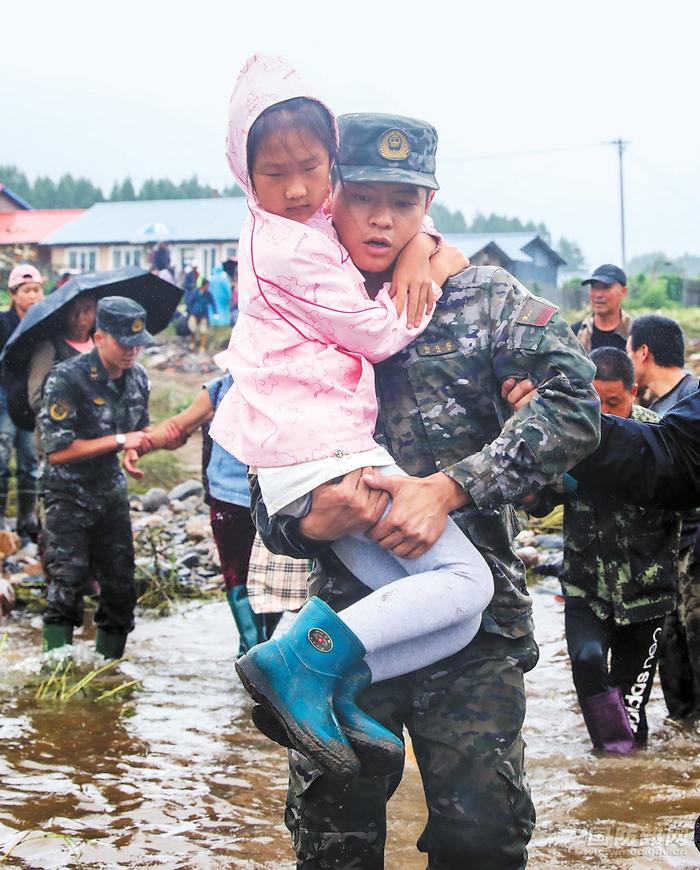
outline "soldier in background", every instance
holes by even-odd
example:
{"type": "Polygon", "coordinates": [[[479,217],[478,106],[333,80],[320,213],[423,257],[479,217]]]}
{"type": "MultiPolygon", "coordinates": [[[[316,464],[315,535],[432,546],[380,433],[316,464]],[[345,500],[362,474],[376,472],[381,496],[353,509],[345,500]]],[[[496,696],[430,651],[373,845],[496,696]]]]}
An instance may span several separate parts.
{"type": "MultiPolygon", "coordinates": [[[[466,866],[515,870],[524,866],[535,817],[524,768],[521,728],[525,713],[524,673],[534,667],[538,657],[523,567],[512,550],[517,524],[511,503],[551,482],[596,446],[600,407],[590,383],[594,369],[552,304],[532,296],[517,280],[500,268],[471,266],[447,281],[431,324],[409,348],[375,367],[379,412],[376,434],[410,476],[403,478],[369,477],[360,470],[316,489],[310,513],[301,520],[277,515],[269,520],[255,480],[251,491],[257,528],[270,551],[317,560],[308,591],[340,611],[363,595],[362,588],[326,544],[346,534],[365,532],[399,555],[425,551],[441,534],[448,512],[475,544],[491,567],[496,590],[476,637],[462,652],[421,671],[373,685],[361,697],[362,708],[400,736],[407,726],[421,771],[429,817],[418,846],[434,868],[461,870],[466,866]],[[500,396],[501,381],[510,376],[535,378],[538,394],[527,409],[512,416],[500,396]],[[382,518],[390,485],[393,505],[386,517],[382,518]]],[[[373,296],[390,277],[399,251],[418,230],[427,205],[423,182],[434,177],[437,132],[425,122],[385,115],[359,114],[339,117],[340,147],[333,199],[333,222],[343,245],[365,277],[367,292],[373,296]],[[386,154],[381,145],[391,136],[400,144],[397,154],[386,154]]],[[[305,758],[292,751],[286,818],[300,867],[358,867],[371,870],[383,868],[387,801],[399,782],[366,772],[348,785],[321,774],[305,758]]]]}
{"type": "Polygon", "coordinates": [[[623,270],[613,264],[605,264],[598,267],[592,276],[583,281],[582,285],[589,285],[589,297],[592,313],[582,320],[572,324],[572,330],[588,353],[600,347],[615,347],[625,351],[625,345],[632,321],[631,317],[622,310],[621,304],[627,293],[627,277],[623,270]]]}
{"type": "Polygon", "coordinates": [[[140,349],[155,342],[146,329],[146,314],[143,308],[131,299],[115,296],[99,300],[96,318],[95,349],[57,365],[46,380],[42,406],[37,419],[42,449],[46,457],[42,477],[45,541],[44,562],[49,581],[48,601],[44,616],[44,646],[46,650],[72,643],[73,628],[83,624],[83,591],[88,571],[95,571],[100,585],[100,603],[95,615],[97,651],[110,658],[122,657],[128,632],[132,631],[136,595],[134,583],[134,555],[126,481],[119,464],[119,451],[126,449],[139,450],[146,437],[144,430],[148,425],[148,380],[145,370],[135,362],[140,349]]]}
{"type": "MultiPolygon", "coordinates": [[[[645,709],[652,688],[664,620],[674,609],[681,521],[678,514],[654,508],[631,507],[608,496],[592,496],[583,490],[564,497],[564,570],[561,581],[565,599],[565,632],[578,698],[594,747],[623,755],[646,742],[648,730],[645,709]]],[[[632,363],[623,351],[613,348],[600,348],[590,355],[597,368],[593,384],[600,396],[602,412],[644,422],[657,422],[659,416],[633,403],[637,392],[632,363]]],[[[544,498],[537,509],[529,505],[528,511],[540,515],[549,511],[554,503],[544,498]]]]}

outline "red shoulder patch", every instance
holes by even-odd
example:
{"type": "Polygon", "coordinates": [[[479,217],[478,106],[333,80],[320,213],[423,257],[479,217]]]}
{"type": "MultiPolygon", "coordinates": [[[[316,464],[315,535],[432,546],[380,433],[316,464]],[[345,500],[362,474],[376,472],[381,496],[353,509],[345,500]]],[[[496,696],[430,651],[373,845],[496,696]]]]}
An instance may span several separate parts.
{"type": "Polygon", "coordinates": [[[541,327],[545,326],[551,319],[558,310],[557,306],[544,300],[534,297],[529,297],[524,301],[519,310],[516,317],[516,323],[526,325],[541,327]]]}

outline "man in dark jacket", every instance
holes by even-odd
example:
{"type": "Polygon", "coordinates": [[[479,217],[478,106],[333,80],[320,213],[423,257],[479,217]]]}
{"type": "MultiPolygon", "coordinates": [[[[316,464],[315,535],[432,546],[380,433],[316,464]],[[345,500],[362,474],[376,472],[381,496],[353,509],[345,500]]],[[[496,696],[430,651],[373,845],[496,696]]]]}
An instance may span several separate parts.
{"type": "MultiPolygon", "coordinates": [[[[603,414],[601,418],[601,441],[596,450],[570,471],[580,484],[595,492],[610,495],[629,504],[662,507],[674,510],[692,509],[700,505],[700,389],[677,403],[658,423],[649,423],[628,419],[622,419],[603,414]]],[[[502,395],[515,410],[523,409],[535,394],[532,380],[509,378],[502,384],[502,395]]]]}
{"type": "MultiPolygon", "coordinates": [[[[646,741],[648,730],[645,709],[652,688],[664,618],[674,610],[680,533],[679,514],[654,508],[633,507],[597,492],[594,496],[583,487],[564,497],[564,570],[561,583],[565,599],[565,634],[579,701],[594,747],[624,755],[646,741]]],[[[600,396],[602,410],[614,416],[642,421],[658,421],[659,416],[633,402],[637,391],[632,363],[622,349],[601,348],[590,355],[597,368],[593,383],[600,396]]],[[[547,513],[559,498],[542,497],[539,511],[528,508],[533,514],[547,513]]]]}

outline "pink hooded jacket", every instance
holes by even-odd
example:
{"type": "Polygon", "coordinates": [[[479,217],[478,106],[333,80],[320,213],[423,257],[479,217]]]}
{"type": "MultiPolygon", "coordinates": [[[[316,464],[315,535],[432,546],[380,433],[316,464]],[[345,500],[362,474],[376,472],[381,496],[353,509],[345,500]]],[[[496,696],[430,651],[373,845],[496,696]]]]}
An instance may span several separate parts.
{"type": "Polygon", "coordinates": [[[234,382],[220,406],[210,429],[213,439],[244,463],[264,468],[290,465],[373,448],[377,408],[372,363],[384,360],[409,344],[428,324],[431,314],[425,315],[419,328],[407,328],[405,312],[399,320],[386,284],[373,301],[367,296],[362,278],[321,209],[304,224],[265,212],[257,202],[246,168],[247,135],[256,118],[271,105],[299,96],[314,98],[296,73],[282,57],[255,55],[242,68],[229,104],[227,157],[236,178],[248,194],[249,213],[239,239],[238,264],[239,315],[225,357],[234,382]]]}

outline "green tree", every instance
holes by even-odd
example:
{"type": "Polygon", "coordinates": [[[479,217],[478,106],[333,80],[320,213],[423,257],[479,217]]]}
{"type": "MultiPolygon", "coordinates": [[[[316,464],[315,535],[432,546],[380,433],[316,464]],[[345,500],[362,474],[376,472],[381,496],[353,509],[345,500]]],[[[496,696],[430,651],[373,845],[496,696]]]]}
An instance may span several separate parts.
{"type": "Polygon", "coordinates": [[[477,212],[469,228],[469,232],[482,233],[509,232],[523,232],[530,231],[537,232],[545,241],[549,242],[551,237],[547,227],[542,223],[536,223],[531,220],[524,222],[518,218],[494,213],[487,215],[477,212]]]}
{"type": "Polygon", "coordinates": [[[582,269],[585,264],[585,260],[581,250],[577,243],[562,236],[556,246],[557,253],[566,261],[567,267],[571,270],[575,270],[582,269]]]}
{"type": "Polygon", "coordinates": [[[437,202],[433,202],[430,208],[430,214],[438,230],[443,233],[463,233],[467,231],[467,224],[461,211],[451,211],[445,206],[437,202]]]}
{"type": "Polygon", "coordinates": [[[222,195],[226,197],[240,197],[245,196],[245,193],[241,187],[236,183],[232,185],[224,188],[222,195]]]}
{"type": "Polygon", "coordinates": [[[133,201],[137,199],[137,195],[130,177],[128,177],[121,182],[115,181],[109,199],[112,201],[133,201]]]}
{"type": "Polygon", "coordinates": [[[0,165],[0,182],[9,188],[16,194],[28,202],[33,205],[31,197],[33,192],[32,187],[28,180],[26,175],[13,165],[0,165]]]}

